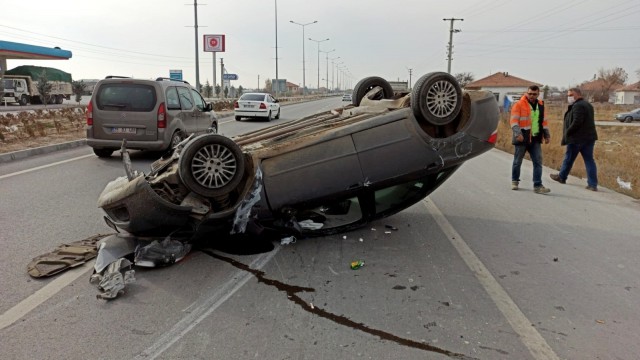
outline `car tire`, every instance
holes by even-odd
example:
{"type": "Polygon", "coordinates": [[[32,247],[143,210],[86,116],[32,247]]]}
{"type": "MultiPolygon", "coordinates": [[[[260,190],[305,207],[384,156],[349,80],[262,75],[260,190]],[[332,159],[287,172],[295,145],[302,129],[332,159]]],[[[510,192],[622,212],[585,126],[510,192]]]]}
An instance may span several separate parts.
{"type": "Polygon", "coordinates": [[[235,116],[235,120],[237,121],[241,121],[242,117],[238,116],[235,116]]]}
{"type": "Polygon", "coordinates": [[[101,158],[106,158],[111,157],[112,154],[114,150],[112,149],[98,149],[94,148],[93,150],[94,154],[101,158]]]}
{"type": "Polygon", "coordinates": [[[375,87],[378,86],[382,87],[383,92],[382,96],[374,100],[389,99],[393,97],[394,93],[392,88],[388,81],[380,77],[368,77],[359,81],[355,86],[352,95],[352,105],[359,106],[361,101],[367,93],[375,87]]]}
{"type": "Polygon", "coordinates": [[[22,106],[26,106],[28,103],[28,97],[26,95],[22,95],[19,100],[19,104],[22,106]]]}
{"type": "Polygon", "coordinates": [[[453,76],[444,72],[433,72],[423,76],[417,80],[411,92],[411,108],[415,117],[420,120],[424,120],[433,125],[438,126],[446,125],[453,121],[458,115],[462,107],[462,90],[459,84],[453,76]]]}
{"type": "Polygon", "coordinates": [[[242,152],[239,146],[229,138],[215,134],[206,134],[197,137],[186,144],[180,156],[179,163],[179,175],[187,189],[201,196],[208,197],[215,197],[228,194],[238,186],[244,175],[244,160],[242,152]]]}
{"type": "Polygon", "coordinates": [[[268,115],[266,118],[266,121],[269,122],[271,122],[272,118],[272,112],[270,111],[269,110],[268,115]]]}
{"type": "Polygon", "coordinates": [[[275,117],[276,121],[278,119],[280,119],[280,115],[281,109],[279,108],[277,113],[275,117]]]}
{"type": "Polygon", "coordinates": [[[633,120],[634,119],[630,116],[626,117],[625,116],[624,122],[627,123],[631,123],[633,120]]]}
{"type": "Polygon", "coordinates": [[[176,147],[179,143],[185,139],[185,134],[182,130],[177,130],[173,133],[168,149],[166,150],[170,151],[176,147]]]}

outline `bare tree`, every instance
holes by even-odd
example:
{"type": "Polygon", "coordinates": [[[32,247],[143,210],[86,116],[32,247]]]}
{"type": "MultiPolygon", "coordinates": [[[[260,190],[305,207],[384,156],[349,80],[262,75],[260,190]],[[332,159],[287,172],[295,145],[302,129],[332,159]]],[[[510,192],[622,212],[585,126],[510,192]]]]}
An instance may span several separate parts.
{"type": "Polygon", "coordinates": [[[265,86],[264,91],[268,93],[271,93],[272,89],[272,83],[271,79],[267,78],[265,81],[265,86]]]}
{"type": "Polygon", "coordinates": [[[600,68],[598,71],[598,77],[597,79],[601,81],[601,85],[600,89],[594,90],[591,95],[595,101],[600,101],[605,102],[609,101],[609,95],[613,89],[617,85],[624,85],[627,79],[628,79],[628,75],[624,69],[620,67],[609,69],[600,68]]]}
{"type": "Polygon", "coordinates": [[[460,85],[460,86],[464,88],[467,85],[475,80],[473,74],[469,72],[464,72],[462,73],[458,73],[454,75],[454,76],[460,85]]]}

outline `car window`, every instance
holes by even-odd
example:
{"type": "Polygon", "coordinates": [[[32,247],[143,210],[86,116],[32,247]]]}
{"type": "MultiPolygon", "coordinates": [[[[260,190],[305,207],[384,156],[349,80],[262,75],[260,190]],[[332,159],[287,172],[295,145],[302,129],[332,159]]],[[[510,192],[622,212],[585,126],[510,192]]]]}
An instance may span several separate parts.
{"type": "Polygon", "coordinates": [[[308,209],[303,209],[299,211],[296,217],[303,229],[321,232],[358,223],[363,220],[363,212],[358,197],[352,197],[324,203],[320,206],[308,209]]]}
{"type": "Polygon", "coordinates": [[[395,208],[404,207],[405,204],[415,202],[423,198],[424,188],[425,184],[422,180],[418,180],[389,187],[375,191],[375,209],[376,213],[383,213],[395,208]]]}
{"type": "Polygon", "coordinates": [[[177,110],[181,109],[179,97],[177,90],[177,88],[172,86],[167,88],[166,93],[167,109],[170,110],[177,110]]]}
{"type": "Polygon", "coordinates": [[[177,89],[182,110],[189,110],[193,109],[194,105],[193,100],[190,93],[190,89],[189,89],[185,87],[177,87],[177,89]]]}
{"type": "Polygon", "coordinates": [[[245,94],[241,96],[239,100],[258,101],[264,101],[265,99],[265,95],[263,94],[245,94]]]}
{"type": "Polygon", "coordinates": [[[195,102],[196,107],[201,111],[204,111],[205,107],[205,102],[202,97],[196,90],[192,89],[191,88],[191,93],[193,98],[195,102]]]}
{"type": "Polygon", "coordinates": [[[115,111],[134,111],[147,112],[155,109],[156,99],[155,89],[153,86],[140,84],[126,84],[114,83],[112,84],[103,84],[99,89],[96,95],[96,105],[100,110],[115,111]]]}

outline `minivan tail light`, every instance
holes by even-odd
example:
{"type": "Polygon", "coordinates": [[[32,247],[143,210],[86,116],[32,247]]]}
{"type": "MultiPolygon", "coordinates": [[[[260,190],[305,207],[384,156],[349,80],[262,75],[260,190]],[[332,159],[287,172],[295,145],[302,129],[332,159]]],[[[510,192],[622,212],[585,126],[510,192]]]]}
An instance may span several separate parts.
{"type": "Polygon", "coordinates": [[[157,112],[157,128],[166,128],[166,110],[164,102],[160,104],[160,105],[157,112]]]}
{"type": "Polygon", "coordinates": [[[262,109],[266,109],[267,108],[265,103],[261,103],[259,108],[262,109]]]}
{"type": "Polygon", "coordinates": [[[239,106],[238,101],[234,101],[234,108],[237,108],[235,109],[239,108],[239,106]]]}
{"type": "Polygon", "coordinates": [[[90,101],[87,107],[86,112],[86,125],[91,126],[93,125],[93,116],[92,111],[93,105],[92,107],[92,102],[90,101]]]}

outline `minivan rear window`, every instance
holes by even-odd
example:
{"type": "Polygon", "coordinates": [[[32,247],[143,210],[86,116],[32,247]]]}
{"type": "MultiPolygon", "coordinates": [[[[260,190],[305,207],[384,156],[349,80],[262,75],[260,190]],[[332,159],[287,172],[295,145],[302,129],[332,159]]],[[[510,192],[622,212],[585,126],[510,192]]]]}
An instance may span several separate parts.
{"type": "Polygon", "coordinates": [[[131,111],[148,112],[154,109],[157,100],[154,87],[149,85],[135,84],[125,84],[115,83],[113,84],[105,84],[100,87],[96,96],[96,104],[99,110],[114,111],[131,111]]]}

